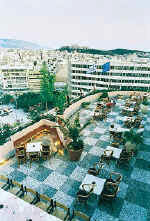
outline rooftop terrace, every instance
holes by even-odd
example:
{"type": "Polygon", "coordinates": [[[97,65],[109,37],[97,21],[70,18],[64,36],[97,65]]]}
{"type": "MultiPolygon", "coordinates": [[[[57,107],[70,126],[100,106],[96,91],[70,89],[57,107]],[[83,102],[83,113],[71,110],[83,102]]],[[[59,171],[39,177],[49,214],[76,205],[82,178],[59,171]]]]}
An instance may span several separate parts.
{"type": "MultiPolygon", "coordinates": [[[[150,140],[150,111],[146,114],[139,113],[143,118],[142,124],[144,125],[144,131],[143,135],[144,141],[140,147],[137,155],[131,159],[129,168],[118,168],[116,165],[116,160],[112,160],[108,166],[106,163],[102,171],[98,176],[102,178],[108,178],[111,171],[119,172],[123,175],[123,179],[119,186],[120,190],[112,205],[108,202],[100,201],[99,204],[96,195],[92,194],[86,205],[75,202],[76,195],[83,180],[86,175],[88,170],[95,162],[99,161],[104,149],[110,144],[109,125],[115,123],[122,125],[121,114],[121,110],[127,97],[123,97],[125,98],[117,100],[117,104],[113,107],[107,117],[106,121],[94,121],[82,131],[82,138],[85,144],[85,146],[80,160],[77,162],[70,161],[66,152],[64,156],[57,155],[48,161],[32,163],[32,167],[30,168],[28,163],[22,165],[18,169],[16,158],[11,159],[4,165],[0,166],[0,173],[27,186],[60,202],[71,208],[74,208],[81,211],[90,216],[92,221],[124,221],[128,220],[133,221],[143,221],[150,220],[150,140]]],[[[82,124],[92,117],[96,106],[96,102],[91,104],[86,108],[80,110],[80,123],[82,124]]],[[[148,110],[150,110],[150,103],[148,106],[148,110]]]]}

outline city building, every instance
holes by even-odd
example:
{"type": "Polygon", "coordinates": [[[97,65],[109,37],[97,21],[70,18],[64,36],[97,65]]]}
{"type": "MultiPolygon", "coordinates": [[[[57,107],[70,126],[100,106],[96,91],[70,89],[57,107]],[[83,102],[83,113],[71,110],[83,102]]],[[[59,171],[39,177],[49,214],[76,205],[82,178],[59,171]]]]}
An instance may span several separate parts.
{"type": "Polygon", "coordinates": [[[2,66],[0,67],[1,83],[1,87],[4,92],[10,92],[10,91],[14,92],[21,91],[25,91],[29,90],[28,80],[28,76],[29,72],[31,69],[24,66],[6,66],[2,66]]]}
{"type": "Polygon", "coordinates": [[[78,96],[88,93],[93,90],[97,89],[98,90],[110,89],[117,90],[141,90],[146,91],[150,89],[150,64],[149,59],[136,59],[136,60],[118,59],[98,58],[94,63],[93,60],[89,61],[73,59],[70,60],[70,85],[72,93],[72,97],[78,96]],[[102,65],[109,61],[110,63],[110,70],[106,72],[102,72],[102,65]],[[87,73],[88,69],[94,64],[96,65],[96,71],[91,73],[87,73]]]}

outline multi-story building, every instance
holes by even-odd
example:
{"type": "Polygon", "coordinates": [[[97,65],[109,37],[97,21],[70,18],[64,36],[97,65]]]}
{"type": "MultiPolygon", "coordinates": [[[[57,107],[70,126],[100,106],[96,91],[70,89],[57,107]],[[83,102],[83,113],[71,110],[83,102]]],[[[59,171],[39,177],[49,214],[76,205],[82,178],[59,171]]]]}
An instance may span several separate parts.
{"type": "Polygon", "coordinates": [[[29,72],[28,75],[28,84],[29,90],[35,92],[39,92],[40,90],[41,75],[40,71],[38,70],[33,70],[29,72]]]}
{"type": "Polygon", "coordinates": [[[3,91],[7,92],[10,91],[14,92],[21,91],[27,91],[29,89],[28,80],[28,74],[31,68],[22,66],[16,67],[7,66],[3,66],[1,67],[0,68],[1,82],[1,86],[3,91]]]}
{"type": "Polygon", "coordinates": [[[70,83],[72,94],[73,97],[78,96],[82,94],[87,93],[93,90],[94,89],[102,90],[106,89],[123,90],[141,90],[146,91],[150,89],[150,64],[149,60],[143,59],[137,59],[134,61],[129,61],[126,59],[122,60],[116,59],[118,60],[99,59],[95,62],[97,71],[92,73],[87,73],[87,69],[88,70],[90,66],[94,64],[92,61],[77,61],[72,59],[71,61],[70,59],[70,83]],[[107,72],[103,73],[102,70],[102,65],[110,60],[110,70],[107,72]]]}

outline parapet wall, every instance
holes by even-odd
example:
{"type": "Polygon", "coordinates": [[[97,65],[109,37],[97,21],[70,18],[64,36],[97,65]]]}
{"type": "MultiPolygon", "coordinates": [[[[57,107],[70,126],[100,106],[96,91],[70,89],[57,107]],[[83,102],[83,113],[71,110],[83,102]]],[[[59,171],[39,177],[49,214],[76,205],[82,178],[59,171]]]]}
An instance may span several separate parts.
{"type": "Polygon", "coordinates": [[[71,105],[64,111],[63,118],[66,119],[73,115],[77,110],[79,110],[80,107],[82,103],[86,102],[90,102],[94,101],[99,98],[99,95],[100,97],[101,93],[96,93],[98,94],[91,95],[82,99],[71,105]]]}
{"type": "Polygon", "coordinates": [[[142,95],[146,94],[150,95],[150,93],[145,92],[133,91],[111,91],[113,92],[108,92],[108,96],[112,97],[111,96],[121,95],[125,95],[132,96],[130,95],[135,96],[144,96],[142,95]]]}

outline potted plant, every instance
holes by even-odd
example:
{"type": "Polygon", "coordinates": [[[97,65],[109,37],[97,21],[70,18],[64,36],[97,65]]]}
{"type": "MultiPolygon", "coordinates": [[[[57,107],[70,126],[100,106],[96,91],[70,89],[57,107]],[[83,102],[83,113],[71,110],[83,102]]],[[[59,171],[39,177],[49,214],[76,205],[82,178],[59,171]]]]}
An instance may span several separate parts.
{"type": "Polygon", "coordinates": [[[67,145],[67,149],[69,154],[70,160],[75,161],[79,160],[82,153],[84,147],[84,143],[82,139],[80,137],[80,133],[87,125],[91,123],[90,121],[86,122],[86,124],[85,124],[81,127],[79,120],[79,112],[71,122],[70,119],[66,121],[63,119],[61,119],[61,123],[60,128],[62,131],[64,135],[69,141],[67,145]],[[63,125],[62,123],[63,121],[63,125]]]}
{"type": "Polygon", "coordinates": [[[126,151],[129,152],[133,152],[135,154],[137,153],[139,146],[139,144],[143,143],[143,140],[142,136],[138,133],[136,133],[132,128],[130,131],[126,131],[124,134],[125,142],[126,151]]]}
{"type": "Polygon", "coordinates": [[[71,138],[71,142],[69,143],[67,147],[70,159],[70,160],[75,161],[79,160],[83,150],[84,146],[83,140],[81,140],[80,136],[79,138],[80,129],[76,127],[73,126],[75,125],[71,126],[70,125],[68,133],[70,138],[71,138]]]}

